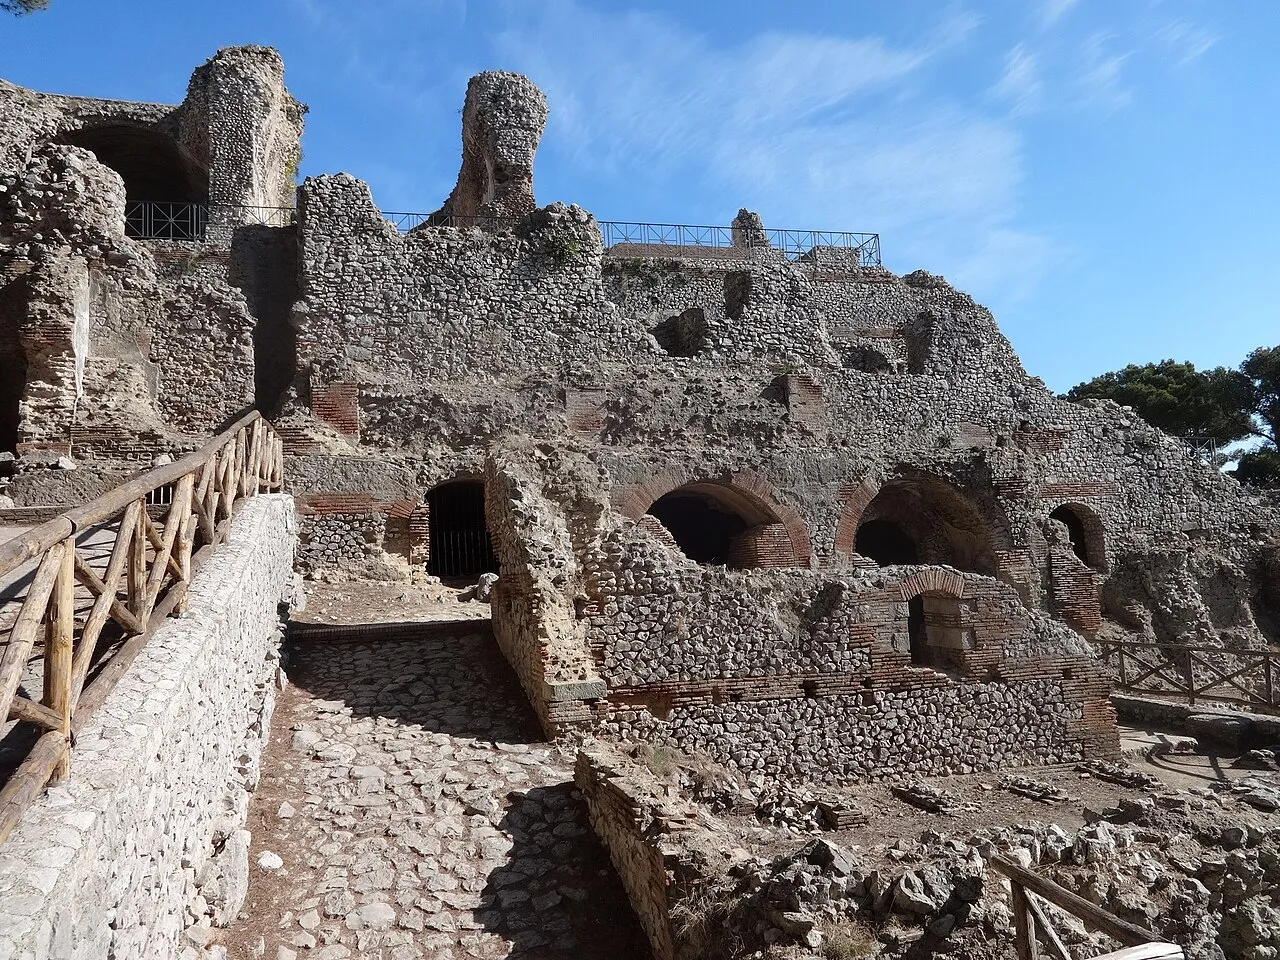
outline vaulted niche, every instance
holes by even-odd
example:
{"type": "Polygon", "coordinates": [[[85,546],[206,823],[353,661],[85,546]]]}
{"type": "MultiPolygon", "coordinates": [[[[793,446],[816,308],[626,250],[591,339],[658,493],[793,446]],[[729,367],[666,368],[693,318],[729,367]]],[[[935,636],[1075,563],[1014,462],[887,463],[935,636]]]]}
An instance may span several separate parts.
{"type": "Polygon", "coordinates": [[[127,200],[178,203],[207,202],[209,194],[208,176],[206,171],[183,155],[172,138],[152,128],[120,124],[81,129],[64,138],[67,143],[92,151],[100,162],[113,169],[123,178],[127,200]]]}
{"type": "Polygon", "coordinates": [[[1105,549],[1105,536],[1101,522],[1094,513],[1087,508],[1077,504],[1061,505],[1050,513],[1050,519],[1058,521],[1066,526],[1072,550],[1082,563],[1096,570],[1106,570],[1105,549]]]}
{"type": "Polygon", "coordinates": [[[662,496],[649,507],[647,513],[657,519],[670,533],[685,556],[699,563],[742,569],[766,566],[798,566],[787,531],[778,516],[756,496],[726,484],[711,482],[695,482],[678,488],[662,496]]]}
{"type": "Polygon", "coordinates": [[[911,563],[948,565],[958,569],[994,576],[997,570],[992,525],[965,495],[942,479],[922,474],[888,481],[864,510],[856,534],[855,551],[882,566],[911,563]]]}
{"type": "Polygon", "coordinates": [[[429,548],[427,566],[428,572],[443,579],[474,579],[486,572],[498,573],[498,565],[493,551],[485,513],[485,491],[483,482],[478,480],[460,480],[441,484],[427,494],[429,548]]]}

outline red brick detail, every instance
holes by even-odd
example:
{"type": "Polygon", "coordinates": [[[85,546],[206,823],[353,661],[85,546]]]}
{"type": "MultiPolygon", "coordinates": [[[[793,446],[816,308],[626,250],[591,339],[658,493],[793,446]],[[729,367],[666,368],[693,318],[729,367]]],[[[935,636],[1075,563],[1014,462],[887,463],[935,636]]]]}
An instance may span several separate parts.
{"type": "Polygon", "coordinates": [[[793,549],[788,531],[782,523],[761,524],[744,532],[731,543],[726,558],[727,565],[746,569],[770,567],[791,567],[796,565],[793,549]]]}
{"type": "Polygon", "coordinates": [[[582,391],[566,390],[565,400],[566,412],[569,429],[574,432],[590,435],[597,435],[604,429],[605,415],[604,403],[607,397],[604,391],[582,391]]]}
{"type": "Polygon", "coordinates": [[[1113,482],[1082,482],[1078,483],[1048,483],[1042,484],[1038,495],[1040,499],[1063,499],[1067,500],[1084,497],[1112,496],[1119,493],[1118,485],[1113,482]]]}
{"type": "Polygon", "coordinates": [[[374,511],[375,502],[368,493],[334,493],[320,493],[300,494],[295,497],[296,510],[301,515],[356,514],[367,514],[374,511]]]}
{"type": "Polygon", "coordinates": [[[45,452],[56,453],[60,455],[70,455],[72,447],[71,442],[20,442],[15,445],[18,456],[33,452],[45,452]]]}
{"type": "Polygon", "coordinates": [[[861,484],[855,485],[847,484],[841,486],[838,492],[839,499],[843,504],[835,536],[834,548],[836,556],[832,560],[842,557],[847,559],[855,550],[857,529],[866,508],[878,492],[879,485],[865,479],[861,484]]]}
{"type": "Polygon", "coordinates": [[[1062,620],[1087,637],[1093,637],[1102,624],[1097,578],[1093,570],[1086,566],[1073,555],[1056,549],[1050,557],[1050,568],[1054,608],[1062,620]]]}
{"type": "Polygon", "coordinates": [[[312,385],[311,410],[314,416],[331,426],[345,436],[358,438],[360,429],[358,399],[358,383],[338,382],[320,386],[312,385]]]}
{"type": "Polygon", "coordinates": [[[276,427],[276,431],[282,442],[284,455],[305,455],[322,451],[322,444],[302,427],[282,426],[276,427]]]}
{"type": "Polygon", "coordinates": [[[786,379],[787,403],[789,417],[795,421],[813,424],[821,421],[826,416],[826,403],[820,386],[809,374],[787,374],[786,379]]]}
{"type": "Polygon", "coordinates": [[[1014,437],[1015,443],[1025,449],[1041,452],[1054,452],[1063,446],[1070,435],[1070,431],[1058,428],[1047,428],[1038,430],[1023,430],[1015,431],[1014,437]]]}
{"type": "Polygon", "coordinates": [[[965,582],[962,576],[954,571],[936,568],[926,568],[913,573],[904,578],[900,584],[901,597],[904,602],[923,594],[941,594],[958,599],[963,598],[965,582]]]}
{"type": "Polygon", "coordinates": [[[430,513],[429,504],[425,503],[418,504],[408,517],[409,557],[410,563],[425,564],[429,561],[430,555],[429,517],[430,513]]]}

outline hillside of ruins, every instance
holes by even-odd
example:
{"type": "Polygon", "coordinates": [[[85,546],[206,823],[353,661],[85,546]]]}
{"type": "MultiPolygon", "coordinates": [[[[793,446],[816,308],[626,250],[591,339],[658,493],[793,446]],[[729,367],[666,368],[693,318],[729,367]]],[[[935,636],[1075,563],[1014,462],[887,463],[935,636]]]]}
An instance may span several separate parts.
{"type": "Polygon", "coordinates": [[[601,221],[584,208],[535,199],[535,156],[553,103],[524,75],[482,72],[464,90],[458,182],[430,213],[383,212],[355,174],[297,177],[306,108],[288,91],[275,49],[226,47],[194,72],[180,105],[46,94],[0,81],[0,706],[0,958],[610,958],[1100,957],[1280,959],[1280,498],[1239,483],[1127,409],[1107,401],[1067,402],[1026,371],[988,309],[924,268],[899,276],[882,267],[878,234],[777,229],[746,208],[718,228],[601,221]]]}

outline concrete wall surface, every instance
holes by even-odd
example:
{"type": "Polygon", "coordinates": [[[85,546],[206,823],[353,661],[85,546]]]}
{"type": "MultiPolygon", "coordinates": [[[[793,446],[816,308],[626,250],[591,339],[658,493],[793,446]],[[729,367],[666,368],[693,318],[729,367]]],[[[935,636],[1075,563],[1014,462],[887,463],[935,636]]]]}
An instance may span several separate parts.
{"type": "Polygon", "coordinates": [[[193,579],[188,613],[165,623],[129,668],[72,749],[71,778],[50,790],[29,810],[0,853],[0,958],[78,960],[163,958],[193,953],[184,931],[230,920],[239,908],[247,878],[247,845],[243,825],[274,698],[280,639],[278,606],[290,588],[297,526],[291,497],[271,494],[246,501],[231,527],[229,540],[211,554],[193,579]],[[227,850],[244,851],[245,863],[229,863],[227,850]]]}

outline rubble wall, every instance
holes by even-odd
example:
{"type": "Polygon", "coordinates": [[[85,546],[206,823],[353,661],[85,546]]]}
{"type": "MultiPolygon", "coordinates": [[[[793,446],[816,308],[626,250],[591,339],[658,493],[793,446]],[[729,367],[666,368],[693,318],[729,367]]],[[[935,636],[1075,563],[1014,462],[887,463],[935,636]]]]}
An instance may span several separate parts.
{"type": "Polygon", "coordinates": [[[269,726],[280,638],[277,607],[288,592],[296,532],[291,499],[281,496],[258,496],[243,503],[228,538],[198,570],[189,595],[189,613],[164,625],[124,674],[91,723],[79,734],[71,762],[71,777],[29,809],[6,844],[0,868],[0,914],[6,918],[0,937],[0,954],[24,958],[152,958],[179,954],[184,929],[211,913],[229,923],[240,907],[226,898],[244,894],[248,863],[228,864],[235,852],[247,859],[247,844],[241,836],[250,791],[256,787],[256,759],[269,726]]]}

